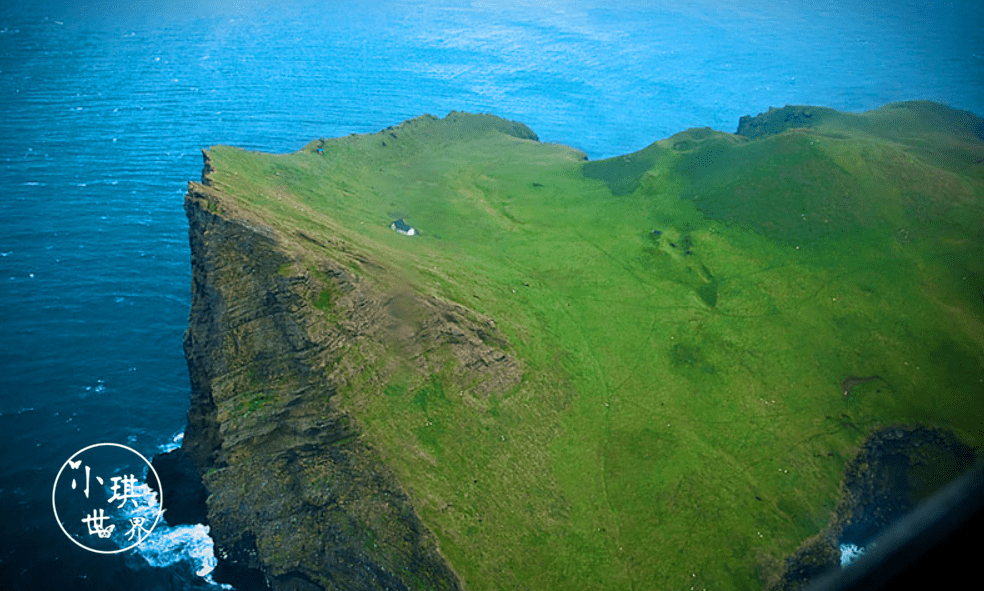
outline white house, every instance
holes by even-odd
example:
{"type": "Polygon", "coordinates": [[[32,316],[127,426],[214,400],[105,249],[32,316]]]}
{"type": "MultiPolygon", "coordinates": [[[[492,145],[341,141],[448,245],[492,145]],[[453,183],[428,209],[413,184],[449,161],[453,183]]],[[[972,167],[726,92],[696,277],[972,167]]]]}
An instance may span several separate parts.
{"type": "Polygon", "coordinates": [[[414,236],[417,232],[414,228],[406,224],[402,218],[391,223],[391,229],[403,234],[410,236],[414,236]]]}

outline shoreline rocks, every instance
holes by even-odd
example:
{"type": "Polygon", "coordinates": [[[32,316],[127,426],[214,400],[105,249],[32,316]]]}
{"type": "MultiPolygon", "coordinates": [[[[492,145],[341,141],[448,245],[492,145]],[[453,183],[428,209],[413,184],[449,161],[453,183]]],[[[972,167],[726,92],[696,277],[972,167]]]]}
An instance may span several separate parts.
{"type": "Polygon", "coordinates": [[[885,427],[872,433],[846,468],[841,487],[841,498],[827,528],[804,542],[785,562],[781,579],[769,587],[771,591],[800,589],[830,569],[840,567],[840,544],[850,543],[862,547],[868,545],[880,532],[972,466],[975,460],[974,450],[963,443],[950,430],[918,425],[885,427]]]}

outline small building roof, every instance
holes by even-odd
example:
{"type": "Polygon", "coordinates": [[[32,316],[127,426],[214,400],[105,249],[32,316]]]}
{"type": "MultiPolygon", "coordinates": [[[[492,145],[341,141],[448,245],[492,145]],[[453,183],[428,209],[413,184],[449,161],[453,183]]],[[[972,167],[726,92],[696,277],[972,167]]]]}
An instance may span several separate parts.
{"type": "Polygon", "coordinates": [[[391,228],[399,232],[406,234],[413,235],[417,232],[402,219],[398,219],[391,223],[391,228]]]}

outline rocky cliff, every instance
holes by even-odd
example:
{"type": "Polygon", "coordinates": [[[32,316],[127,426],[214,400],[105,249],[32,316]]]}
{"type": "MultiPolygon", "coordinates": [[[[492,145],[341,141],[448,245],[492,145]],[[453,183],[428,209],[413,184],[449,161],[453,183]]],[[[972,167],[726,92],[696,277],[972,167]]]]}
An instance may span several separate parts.
{"type": "MultiPolygon", "coordinates": [[[[815,579],[839,566],[841,559],[839,546],[844,543],[866,548],[888,527],[917,507],[945,483],[955,479],[975,464],[975,451],[964,444],[949,431],[924,427],[893,426],[877,430],[867,438],[855,457],[846,467],[839,503],[827,528],[804,542],[775,572],[782,574],[767,587],[773,591],[791,591],[804,588],[815,579]]],[[[969,568],[957,561],[951,567],[957,569],[969,568]]],[[[935,519],[945,522],[945,516],[936,514],[935,519]]],[[[950,576],[938,572],[931,578],[950,576]]],[[[931,565],[919,565],[921,569],[931,570],[931,565]]]]}
{"type": "Polygon", "coordinates": [[[473,322],[455,305],[405,294],[398,297],[376,293],[330,259],[298,259],[288,246],[292,240],[246,218],[236,218],[234,207],[208,180],[211,167],[206,154],[203,183],[190,183],[185,205],[190,226],[193,278],[191,314],[184,344],[191,378],[192,398],[183,450],[196,464],[208,494],[207,517],[219,561],[215,579],[230,582],[238,589],[459,589],[460,582],[415,511],[400,483],[371,447],[360,438],[360,425],[334,403],[337,384],[361,369],[354,353],[371,354],[359,345],[390,337],[422,349],[451,342],[462,372],[481,371],[489,389],[518,378],[516,363],[505,352],[494,328],[473,322]],[[311,303],[319,293],[333,293],[336,322],[321,322],[324,313],[311,303]],[[396,309],[412,309],[422,316],[413,327],[403,321],[396,309]]]}
{"type": "Polygon", "coordinates": [[[770,107],[768,111],[754,116],[741,116],[735,134],[743,137],[754,138],[771,135],[776,135],[788,129],[801,128],[810,128],[831,115],[837,115],[833,110],[814,107],[787,106],[780,109],[770,107]]]}

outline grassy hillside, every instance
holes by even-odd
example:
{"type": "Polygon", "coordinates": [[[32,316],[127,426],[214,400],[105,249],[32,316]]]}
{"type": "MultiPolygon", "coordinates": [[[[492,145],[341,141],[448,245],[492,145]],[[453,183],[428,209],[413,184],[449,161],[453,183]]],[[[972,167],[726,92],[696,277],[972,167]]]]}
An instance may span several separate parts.
{"type": "MultiPolygon", "coordinates": [[[[407,488],[422,518],[469,589],[756,589],[781,558],[827,524],[846,462],[874,427],[902,422],[949,427],[971,446],[984,444],[984,150],[979,119],[929,103],[905,103],[854,116],[826,110],[808,128],[776,129],[753,139],[706,129],[684,131],[633,154],[594,162],[566,146],[539,143],[527,127],[488,116],[453,113],[443,119],[422,117],[375,134],[314,141],[296,154],[273,155],[212,147],[210,181],[226,198],[213,203],[216,211],[271,228],[299,258],[284,274],[304,274],[319,256],[335,259],[396,300],[408,290],[452,301],[492,320],[522,366],[522,381],[503,390],[462,380],[445,350],[418,352],[423,362],[391,342],[349,352],[352,378],[341,388],[343,403],[407,488]],[[419,236],[403,236],[388,228],[399,217],[419,230],[419,236]],[[844,396],[844,380],[872,376],[880,378],[859,384],[844,396]]],[[[326,289],[312,303],[332,323],[332,293],[326,289]]]]}

